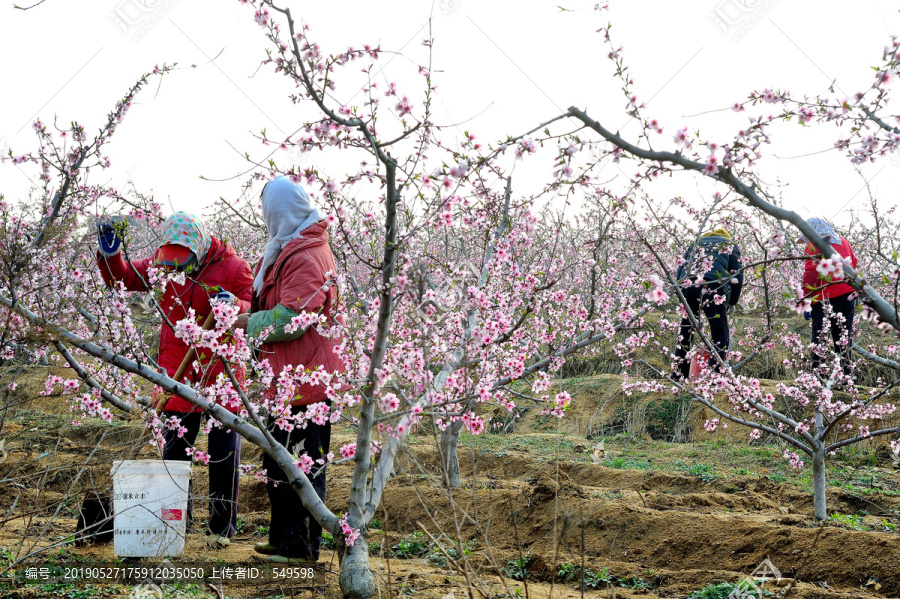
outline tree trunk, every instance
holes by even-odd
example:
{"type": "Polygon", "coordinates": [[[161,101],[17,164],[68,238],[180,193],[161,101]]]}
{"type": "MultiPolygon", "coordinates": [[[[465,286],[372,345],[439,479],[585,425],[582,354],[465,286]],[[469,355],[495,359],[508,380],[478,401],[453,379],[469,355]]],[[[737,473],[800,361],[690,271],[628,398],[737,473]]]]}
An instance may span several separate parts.
{"type": "Polygon", "coordinates": [[[455,488],[461,486],[461,482],[460,469],[457,451],[459,436],[462,426],[462,421],[452,422],[441,434],[440,441],[440,452],[443,471],[445,472],[450,486],[455,488]]]}
{"type": "Polygon", "coordinates": [[[824,444],[821,444],[813,453],[813,472],[814,494],[814,506],[815,518],[820,521],[825,520],[827,515],[826,510],[826,489],[825,466],[825,457],[824,444]]]}
{"type": "Polygon", "coordinates": [[[345,599],[368,599],[376,595],[376,589],[374,575],[370,567],[367,537],[367,532],[363,526],[360,530],[360,535],[352,547],[346,547],[339,541],[339,558],[340,568],[339,583],[342,594],[345,599]]]}
{"type": "Polygon", "coordinates": [[[825,454],[825,443],[822,437],[824,430],[822,419],[822,413],[818,411],[815,414],[815,420],[817,444],[813,448],[813,474],[814,496],[814,513],[815,519],[821,521],[827,518],[826,502],[825,454]]]}

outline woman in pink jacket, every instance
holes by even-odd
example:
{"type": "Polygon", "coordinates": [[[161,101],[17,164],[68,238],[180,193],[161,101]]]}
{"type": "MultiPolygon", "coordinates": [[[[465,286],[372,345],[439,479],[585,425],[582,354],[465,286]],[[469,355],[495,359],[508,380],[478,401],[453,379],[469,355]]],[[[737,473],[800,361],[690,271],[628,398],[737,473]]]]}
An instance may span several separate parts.
{"type": "MultiPolygon", "coordinates": [[[[852,337],[855,302],[852,295],[854,290],[851,286],[843,282],[833,282],[831,276],[824,277],[818,272],[819,259],[807,259],[805,263],[803,282],[804,291],[810,295],[813,302],[811,310],[812,332],[811,341],[819,347],[812,350],[812,363],[814,370],[818,371],[827,343],[827,337],[825,331],[826,303],[829,307],[829,328],[836,353],[840,355],[841,365],[845,376],[851,377],[850,348],[852,337]],[[843,340],[846,333],[846,346],[843,340]]],[[[806,220],[824,240],[829,242],[836,251],[856,269],[858,261],[848,241],[837,234],[831,224],[820,218],[811,218],[806,220]]],[[[805,254],[818,257],[821,253],[808,241],[805,248],[805,254]]]]}
{"type": "MultiPolygon", "coordinates": [[[[334,349],[342,340],[322,336],[312,327],[289,334],[283,329],[302,311],[320,314],[331,322],[338,296],[332,281],[337,268],[328,242],[327,223],[303,189],[281,175],[268,183],[262,193],[262,210],[269,236],[264,256],[256,270],[251,314],[247,324],[247,334],[255,337],[272,325],[275,330],[261,343],[260,352],[268,359],[277,378],[266,392],[269,399],[275,397],[278,374],[287,366],[311,370],[321,367],[329,373],[344,371],[344,365],[334,349]]],[[[318,561],[323,530],[302,505],[299,498],[274,460],[265,455],[262,461],[268,477],[267,489],[271,506],[269,542],[256,544],[255,550],[268,556],[268,560],[280,563],[302,563],[318,561]]],[[[286,431],[270,417],[268,425],[273,437],[291,451],[297,448],[299,454],[306,454],[315,461],[323,458],[329,453],[331,425],[329,421],[319,425],[309,420],[286,431]]],[[[295,415],[327,400],[323,386],[301,385],[294,389],[290,410],[295,415]]],[[[314,466],[309,476],[319,497],[324,501],[326,494],[325,467],[314,466]]]]}

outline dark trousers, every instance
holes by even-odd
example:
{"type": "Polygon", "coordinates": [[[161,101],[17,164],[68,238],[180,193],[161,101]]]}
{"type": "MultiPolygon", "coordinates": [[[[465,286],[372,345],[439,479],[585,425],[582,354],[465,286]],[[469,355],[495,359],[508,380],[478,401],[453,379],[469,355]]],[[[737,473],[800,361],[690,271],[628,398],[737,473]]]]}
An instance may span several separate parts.
{"type": "MultiPolygon", "coordinates": [[[[852,343],[852,334],[855,305],[855,300],[850,299],[850,294],[843,295],[814,303],[811,310],[812,332],[812,342],[823,346],[827,346],[827,336],[824,332],[825,326],[825,300],[831,306],[830,331],[835,351],[839,354],[842,368],[845,375],[851,376],[850,347],[852,343]],[[846,330],[848,345],[842,346],[839,341],[846,330]]],[[[814,369],[818,369],[824,356],[818,351],[812,350],[812,364],[814,369]]]]}
{"type": "MultiPolygon", "coordinates": [[[[716,305],[713,300],[715,293],[711,290],[701,296],[701,287],[690,287],[682,289],[689,309],[693,313],[699,324],[703,324],[700,318],[700,309],[706,315],[710,329],[710,336],[720,357],[724,362],[730,341],[730,335],[727,317],[728,300],[724,301],[720,304],[716,305]]],[[[679,340],[675,351],[678,374],[684,379],[688,378],[690,370],[690,363],[686,357],[691,345],[694,331],[690,319],[686,317],[681,321],[679,340]]],[[[719,369],[718,364],[714,357],[710,355],[709,366],[719,369]]],[[[717,293],[728,296],[727,291],[720,288],[717,293]]]]}
{"type": "MultiPolygon", "coordinates": [[[[221,535],[231,538],[235,534],[237,519],[238,482],[240,455],[240,435],[223,428],[212,428],[208,434],[209,472],[209,511],[208,534],[221,535]]],[[[192,459],[186,452],[187,448],[192,447],[200,429],[202,415],[198,412],[187,414],[172,412],[164,412],[165,417],[177,416],[181,418],[181,424],[188,430],[182,437],[178,437],[176,431],[167,430],[165,436],[164,459],[186,461],[192,459]]],[[[193,491],[191,482],[188,509],[188,522],[193,519],[193,491]]]]}
{"type": "MultiPolygon", "coordinates": [[[[299,497],[287,481],[287,477],[271,457],[263,455],[263,467],[268,475],[267,490],[271,508],[271,516],[269,532],[269,543],[277,548],[277,554],[286,557],[319,560],[322,537],[322,528],[302,504],[299,497]]],[[[297,455],[306,454],[315,461],[322,458],[329,453],[331,424],[319,425],[310,422],[302,429],[296,426],[290,433],[274,425],[274,420],[270,418],[268,424],[272,436],[292,454],[295,447],[299,447],[297,455]]],[[[308,475],[318,496],[324,501],[326,497],[326,473],[324,467],[316,464],[308,475]]],[[[306,406],[291,406],[292,414],[298,414],[306,406]]]]}

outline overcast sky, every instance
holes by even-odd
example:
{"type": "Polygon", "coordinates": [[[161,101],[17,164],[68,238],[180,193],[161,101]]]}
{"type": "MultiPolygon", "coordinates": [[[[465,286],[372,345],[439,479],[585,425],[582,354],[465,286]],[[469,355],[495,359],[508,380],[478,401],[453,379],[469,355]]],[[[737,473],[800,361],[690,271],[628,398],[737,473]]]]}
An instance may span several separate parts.
{"type": "MultiPolygon", "coordinates": [[[[415,104],[423,96],[417,67],[427,61],[428,17],[432,14],[433,66],[438,92],[435,121],[458,124],[486,143],[521,133],[575,104],[631,139],[638,130],[625,115],[623,99],[597,28],[611,18],[613,39],[623,47],[640,98],[649,104],[646,113],[663,123],[665,144],[681,126],[700,127],[703,138],[727,141],[748,121],[746,115],[728,111],[696,116],[746,98],[749,91],[768,87],[789,90],[795,95],[823,93],[834,79],[846,95],[868,88],[891,32],[900,32],[900,15],[891,3],[874,1],[809,3],[787,0],[611,1],[609,13],[594,12],[593,3],[449,0],[417,1],[284,2],[311,28],[311,36],[328,53],[372,42],[404,56],[384,55],[384,81],[396,81],[415,104]]],[[[258,68],[268,43],[248,8],[236,0],[97,0],[90,2],[48,0],[30,11],[13,10],[11,0],[5,0],[0,12],[0,79],[3,91],[0,140],[19,154],[33,149],[35,139],[29,124],[39,116],[45,123],[78,120],[95,132],[108,111],[140,74],[163,62],[198,68],[179,70],[143,92],[108,148],[113,167],[104,175],[111,185],[122,186],[130,176],[142,191],[152,191],[166,207],[204,212],[217,197],[236,198],[248,166],[243,151],[259,159],[271,152],[252,137],[264,127],[273,138],[286,136],[314,114],[308,105],[296,107],[286,98],[292,88],[269,67],[258,68]]],[[[830,148],[837,136],[832,125],[805,127],[794,124],[776,126],[760,172],[767,183],[784,185],[779,191],[785,202],[805,216],[821,215],[844,224],[850,207],[861,208],[869,199],[862,179],[844,156],[834,151],[803,156],[830,148]]],[[[897,204],[900,161],[884,160],[861,170],[883,203],[897,204]]],[[[34,172],[7,164],[0,166],[0,191],[10,198],[22,198],[34,172]]],[[[696,176],[686,174],[657,193],[705,194],[696,176]]],[[[518,190],[550,179],[550,164],[540,163],[541,179],[521,178],[518,190]]],[[[357,86],[339,81],[336,96],[352,105],[357,86]]],[[[617,175],[614,164],[604,174],[617,175]]]]}

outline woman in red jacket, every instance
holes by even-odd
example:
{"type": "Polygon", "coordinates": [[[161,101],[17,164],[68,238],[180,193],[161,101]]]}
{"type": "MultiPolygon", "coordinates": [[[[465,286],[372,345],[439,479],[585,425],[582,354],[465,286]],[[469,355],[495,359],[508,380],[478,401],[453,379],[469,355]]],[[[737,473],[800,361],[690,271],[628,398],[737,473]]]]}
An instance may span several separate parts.
{"type": "MultiPolygon", "coordinates": [[[[152,267],[185,272],[185,281],[182,285],[169,280],[159,304],[164,318],[161,326],[158,363],[173,377],[190,348],[176,336],[172,327],[179,321],[188,317],[188,310],[192,308],[201,324],[212,309],[210,294],[213,302],[227,302],[237,304],[242,312],[249,310],[252,291],[252,275],[249,264],[237,255],[231,246],[207,234],[198,218],[184,212],[178,212],[166,219],[162,228],[162,243],[150,259],[127,261],[121,255],[121,234],[110,222],[99,225],[98,265],[101,274],[108,287],[120,281],[128,291],[148,291],[148,269],[152,267]]],[[[214,427],[209,430],[208,441],[210,492],[209,502],[208,543],[220,547],[227,546],[236,530],[239,462],[240,458],[240,436],[224,428],[214,427]]],[[[168,430],[165,436],[164,459],[191,460],[189,452],[199,432],[201,421],[199,409],[180,397],[172,396],[166,405],[165,417],[180,416],[182,430],[168,430]]],[[[202,366],[198,371],[190,367],[181,381],[207,386],[225,369],[220,362],[210,366],[210,357],[196,359],[202,366]]],[[[192,507],[189,503],[188,520],[192,517],[192,507]]],[[[236,412],[237,406],[228,406],[229,411],[236,412]]]]}
{"type": "MultiPolygon", "coordinates": [[[[816,345],[812,352],[812,363],[814,370],[818,372],[822,359],[826,356],[827,338],[824,333],[826,316],[829,318],[829,326],[835,352],[839,354],[844,375],[849,378],[851,376],[850,347],[852,343],[852,335],[855,301],[852,297],[854,290],[851,286],[834,278],[832,274],[823,274],[820,264],[821,259],[807,259],[805,263],[803,282],[804,291],[813,301],[811,312],[812,326],[811,342],[816,345]],[[826,303],[830,306],[827,316],[825,307],[826,303]]],[[[857,260],[848,241],[836,233],[832,225],[823,219],[810,217],[807,221],[823,239],[829,242],[842,258],[849,260],[853,268],[857,268],[857,260]]],[[[807,243],[805,249],[807,255],[817,256],[821,254],[811,243],[807,243]]]]}
{"type": "MultiPolygon", "coordinates": [[[[254,337],[273,325],[273,332],[265,338],[260,350],[268,359],[277,378],[266,392],[268,400],[275,398],[278,374],[288,365],[304,371],[320,367],[329,373],[344,372],[344,364],[334,350],[341,340],[323,336],[312,326],[287,334],[284,327],[301,312],[319,314],[331,322],[338,297],[332,282],[336,267],[328,242],[327,223],[302,188],[281,175],[268,183],[262,193],[262,210],[269,237],[264,256],[256,270],[252,310],[246,325],[248,335],[254,337]]],[[[303,506],[276,462],[266,455],[262,462],[268,476],[267,489],[271,507],[269,542],[256,544],[255,550],[268,556],[268,560],[280,563],[301,563],[318,560],[323,530],[303,506]]],[[[276,420],[270,416],[268,425],[273,437],[291,451],[295,450],[317,462],[329,454],[331,422],[319,416],[320,423],[304,419],[302,414],[295,426],[289,417],[276,420]]],[[[295,417],[305,410],[313,411],[328,400],[323,386],[304,384],[293,389],[290,413],[295,417]]],[[[312,466],[309,476],[319,497],[325,501],[326,485],[324,466],[312,466]]]]}

